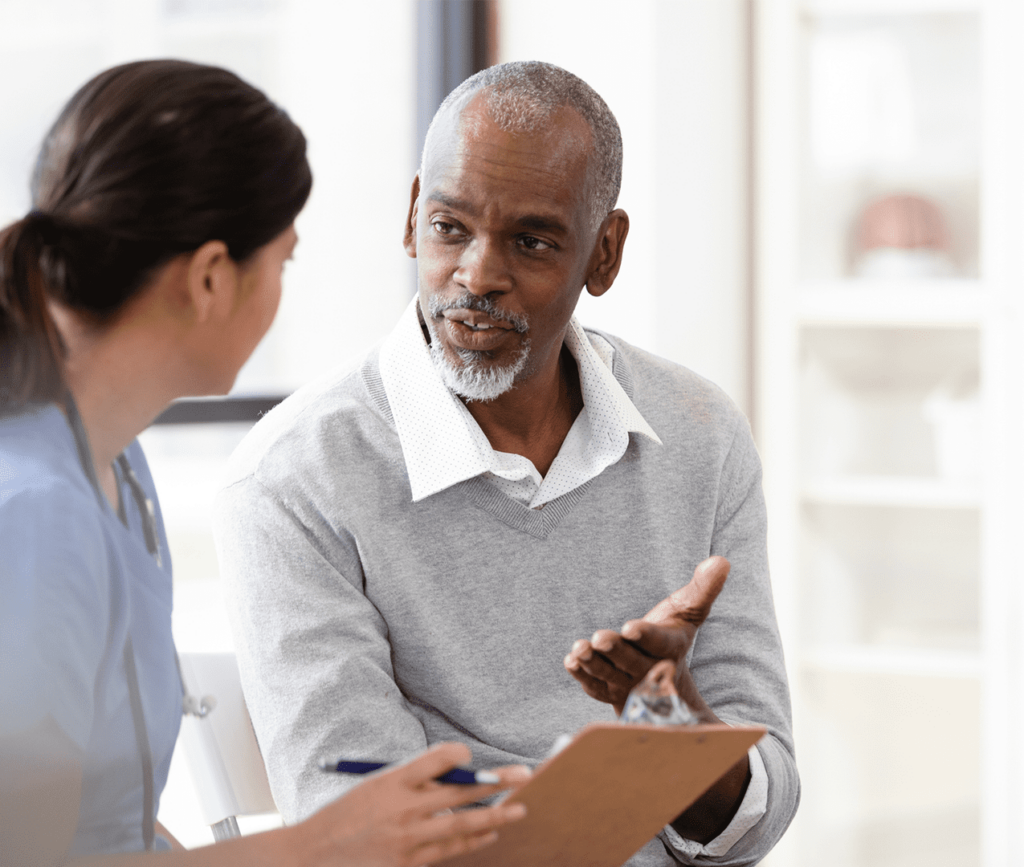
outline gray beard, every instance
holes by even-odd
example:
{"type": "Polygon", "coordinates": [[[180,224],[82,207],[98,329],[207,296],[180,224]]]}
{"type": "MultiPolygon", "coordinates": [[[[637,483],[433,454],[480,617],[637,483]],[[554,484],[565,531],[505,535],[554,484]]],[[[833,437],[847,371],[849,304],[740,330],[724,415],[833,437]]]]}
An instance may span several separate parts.
{"type": "Polygon", "coordinates": [[[430,350],[431,359],[446,385],[451,391],[467,400],[485,402],[494,400],[512,389],[518,374],[525,368],[529,352],[529,341],[525,342],[512,362],[504,367],[487,366],[480,363],[480,354],[471,350],[455,350],[462,364],[456,365],[451,362],[436,335],[433,335],[430,350]]]}

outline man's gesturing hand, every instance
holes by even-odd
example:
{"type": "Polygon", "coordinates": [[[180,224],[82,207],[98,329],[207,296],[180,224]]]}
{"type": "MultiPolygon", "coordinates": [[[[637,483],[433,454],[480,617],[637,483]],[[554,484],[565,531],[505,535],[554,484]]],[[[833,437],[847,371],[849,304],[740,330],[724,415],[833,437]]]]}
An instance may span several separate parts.
{"type": "Polygon", "coordinates": [[[698,565],[690,582],[657,604],[641,619],[628,621],[619,633],[609,630],[599,630],[590,638],[576,641],[564,661],[565,667],[591,697],[613,705],[616,714],[620,714],[630,691],[659,659],[671,659],[676,665],[681,695],[700,717],[705,709],[699,700],[694,708],[688,673],[684,661],[698,628],[707,617],[730,571],[730,564],[724,557],[712,556],[698,565]]]}
{"type": "MultiPolygon", "coordinates": [[[[618,716],[631,690],[659,660],[668,659],[675,663],[675,684],[680,697],[703,724],[720,722],[698,692],[685,661],[698,629],[704,623],[729,574],[730,564],[724,557],[714,556],[703,561],[696,569],[692,581],[653,607],[642,619],[627,621],[620,633],[601,629],[589,640],[578,640],[564,660],[565,666],[590,696],[613,705],[618,716]]],[[[684,838],[706,843],[718,836],[728,825],[742,801],[750,776],[748,757],[744,756],[694,804],[671,823],[684,838]]]]}

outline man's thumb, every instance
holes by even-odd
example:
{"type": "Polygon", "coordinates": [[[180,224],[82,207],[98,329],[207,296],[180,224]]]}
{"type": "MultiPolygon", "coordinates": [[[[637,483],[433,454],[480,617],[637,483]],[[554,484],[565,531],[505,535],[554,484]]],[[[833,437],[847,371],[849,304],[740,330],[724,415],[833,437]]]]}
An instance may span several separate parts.
{"type": "Polygon", "coordinates": [[[731,566],[726,558],[715,555],[704,560],[696,568],[692,580],[653,608],[643,619],[650,622],[660,622],[669,618],[682,619],[698,627],[706,619],[729,574],[731,566]]]}

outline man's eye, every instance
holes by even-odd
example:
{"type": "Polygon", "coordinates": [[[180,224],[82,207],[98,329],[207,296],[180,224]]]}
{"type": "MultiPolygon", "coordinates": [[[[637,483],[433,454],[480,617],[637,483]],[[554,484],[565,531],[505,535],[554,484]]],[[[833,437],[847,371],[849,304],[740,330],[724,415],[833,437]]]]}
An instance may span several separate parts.
{"type": "Polygon", "coordinates": [[[520,239],[520,243],[529,250],[538,251],[546,250],[552,248],[551,244],[533,236],[522,236],[520,239]]]}
{"type": "Polygon", "coordinates": [[[451,223],[441,220],[435,220],[431,225],[435,232],[441,235],[449,235],[455,233],[456,227],[451,223]]]}

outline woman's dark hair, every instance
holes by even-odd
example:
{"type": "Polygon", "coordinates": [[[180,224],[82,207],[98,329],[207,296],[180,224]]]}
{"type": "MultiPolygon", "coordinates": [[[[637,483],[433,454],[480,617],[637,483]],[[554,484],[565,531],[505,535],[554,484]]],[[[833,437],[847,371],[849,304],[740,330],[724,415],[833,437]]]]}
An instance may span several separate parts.
{"type": "Polygon", "coordinates": [[[48,312],[49,298],[103,323],[146,284],[158,266],[211,240],[224,241],[233,260],[242,262],[286,229],[304,206],[312,184],[303,133],[267,96],[226,70],[177,60],[155,60],[124,64],[99,73],[72,97],[45,138],[32,180],[33,211],[0,233],[0,415],[15,412],[30,403],[59,400],[64,395],[62,342],[48,312]]]}

